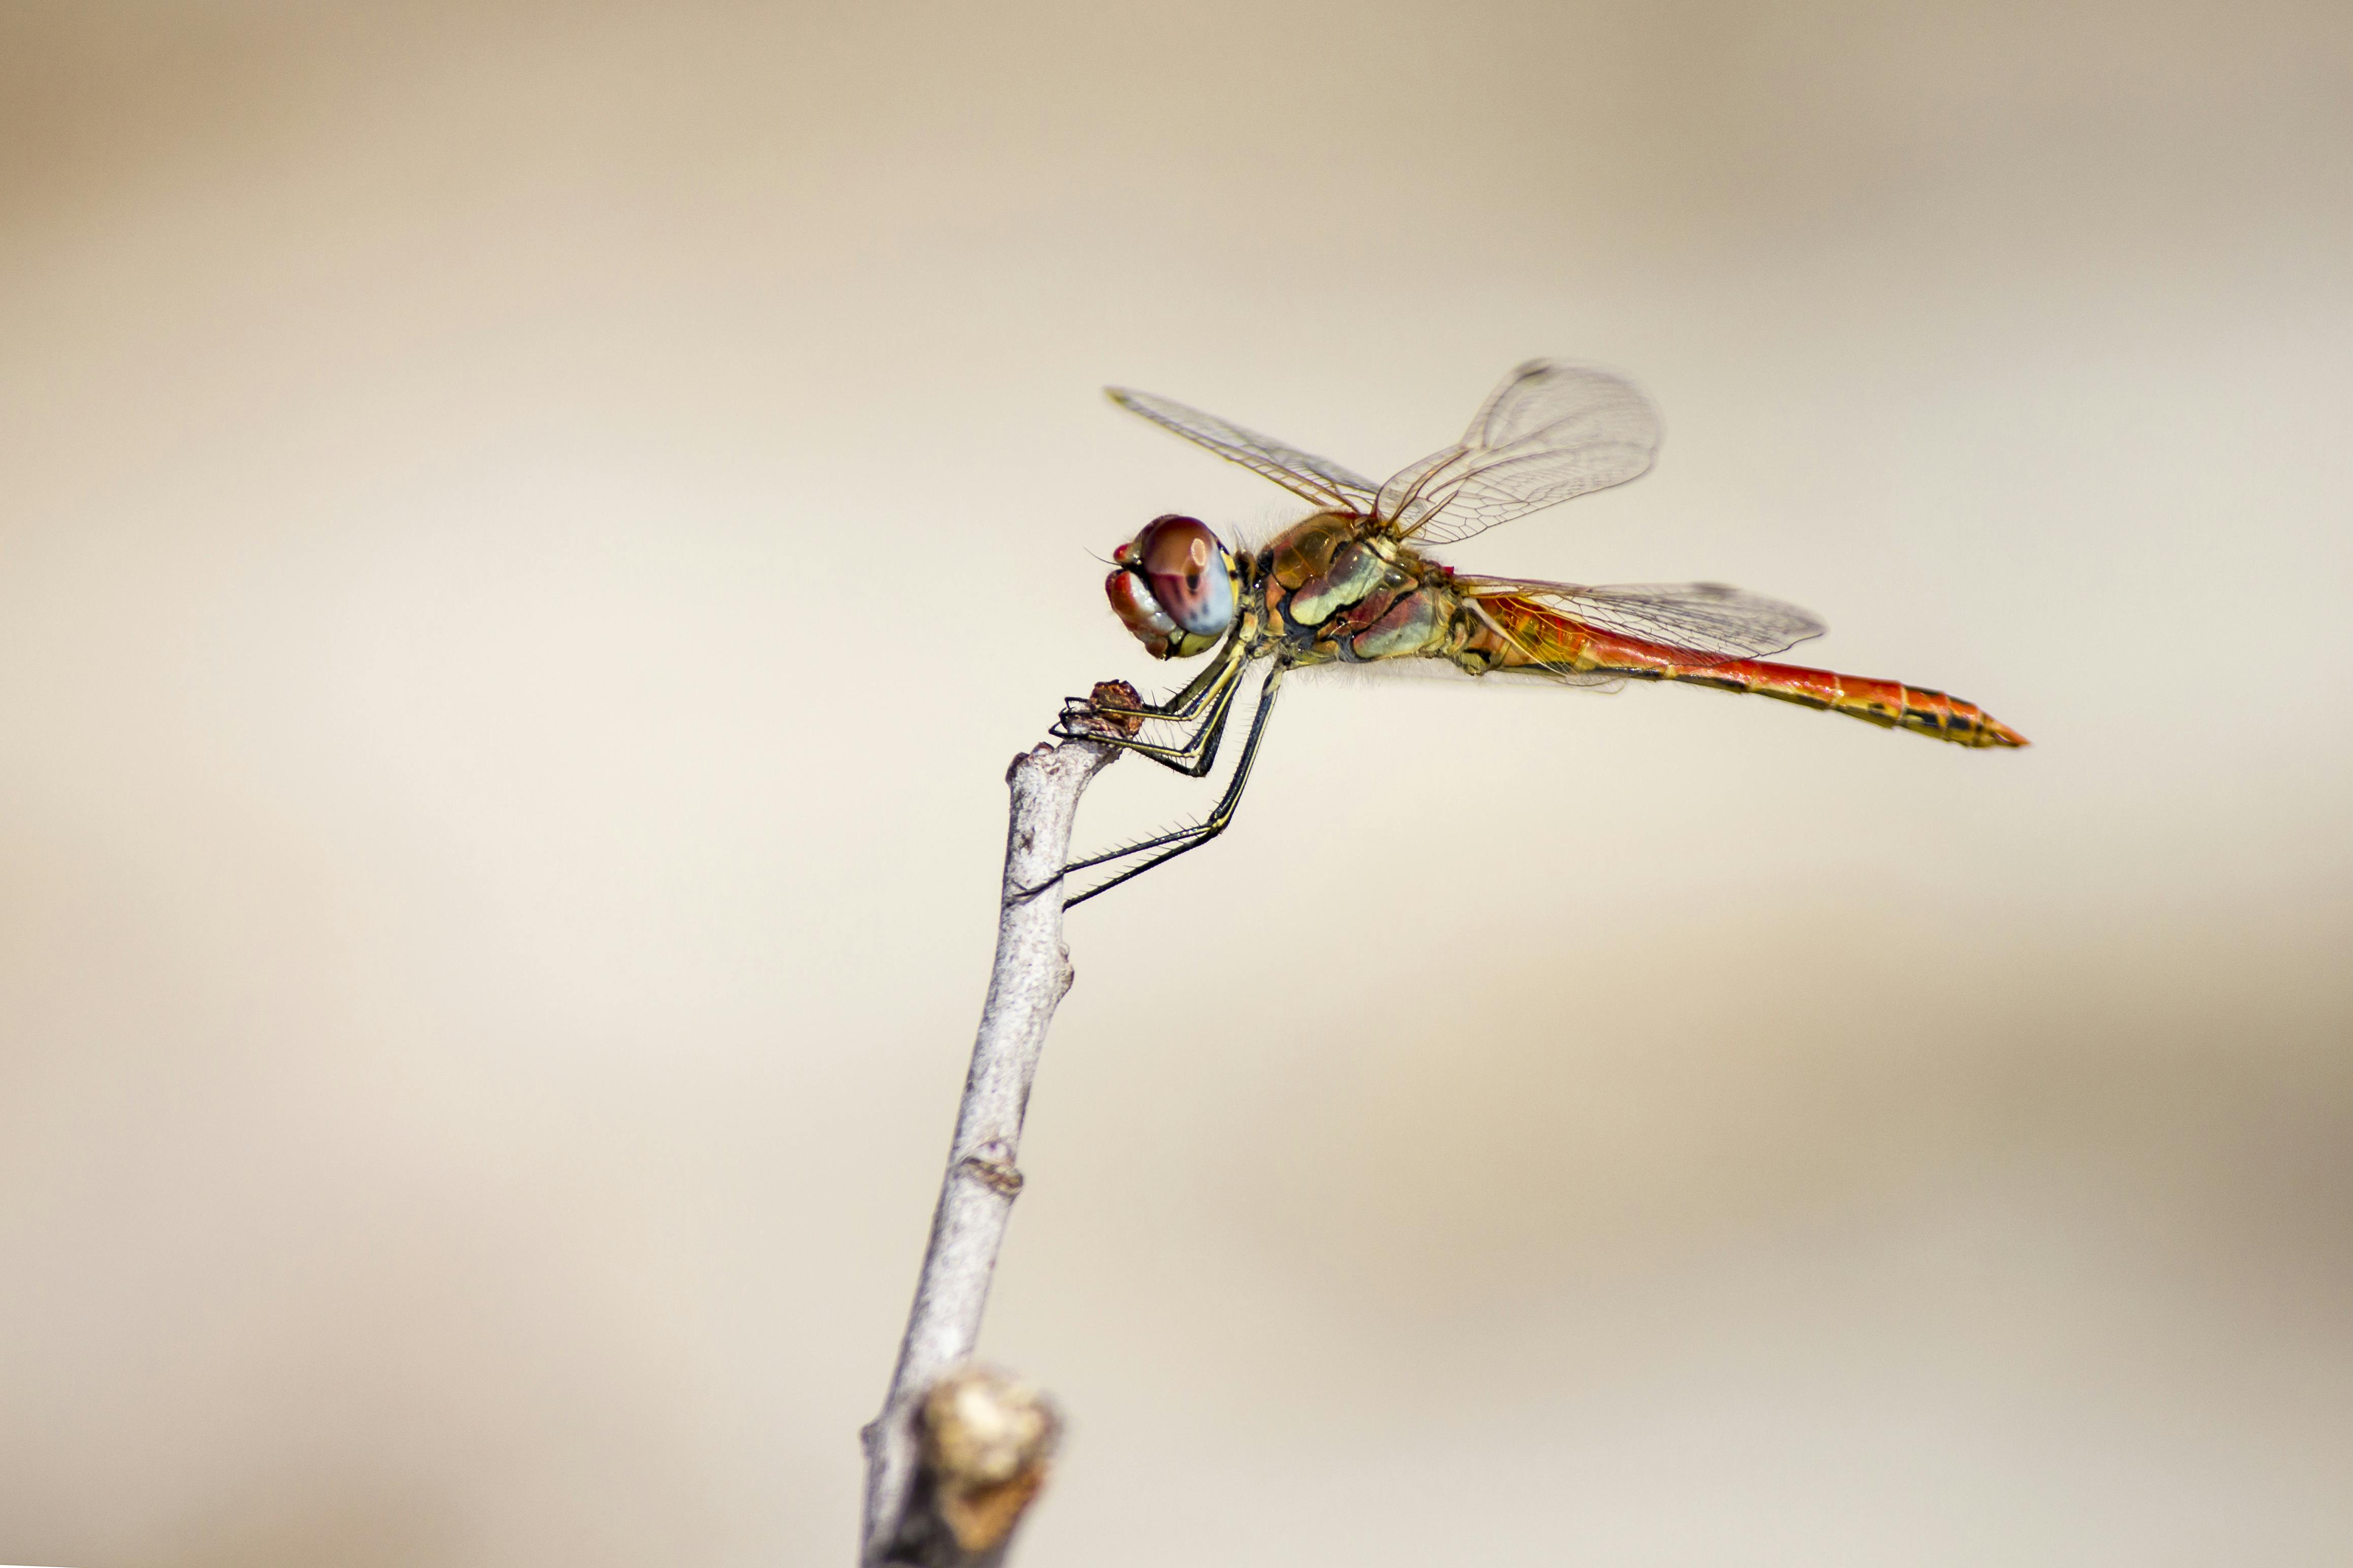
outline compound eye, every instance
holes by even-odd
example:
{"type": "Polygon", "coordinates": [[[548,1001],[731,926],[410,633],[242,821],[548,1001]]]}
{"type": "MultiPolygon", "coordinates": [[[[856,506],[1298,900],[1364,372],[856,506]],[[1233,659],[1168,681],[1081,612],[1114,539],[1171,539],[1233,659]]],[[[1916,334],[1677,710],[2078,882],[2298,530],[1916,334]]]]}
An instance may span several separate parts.
{"type": "Polygon", "coordinates": [[[1170,513],[1147,524],[1134,542],[1134,563],[1144,574],[1153,597],[1181,629],[1198,636],[1216,635],[1230,625],[1234,613],[1232,585],[1226,553],[1213,531],[1197,519],[1170,513]]]}

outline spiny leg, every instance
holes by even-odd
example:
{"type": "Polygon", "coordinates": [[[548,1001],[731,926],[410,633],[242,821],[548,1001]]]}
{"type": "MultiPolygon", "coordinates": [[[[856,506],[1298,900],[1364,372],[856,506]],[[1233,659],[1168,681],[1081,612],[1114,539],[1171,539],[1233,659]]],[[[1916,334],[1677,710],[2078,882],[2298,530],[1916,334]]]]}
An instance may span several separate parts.
{"type": "Polygon", "coordinates": [[[1123,708],[1074,698],[1051,731],[1060,738],[1082,736],[1131,751],[1190,777],[1203,777],[1211,769],[1230,710],[1230,705],[1249,661],[1245,648],[1230,643],[1216,663],[1176,699],[1160,708],[1123,708]],[[1181,744],[1168,745],[1106,732],[1091,720],[1155,720],[1182,725],[1206,704],[1208,710],[1195,721],[1193,731],[1181,744]]]}
{"type": "Polygon", "coordinates": [[[1156,850],[1150,858],[1067,900],[1065,908],[1074,907],[1216,837],[1229,826],[1248,781],[1273,705],[1289,666],[1279,661],[1271,668],[1261,692],[1236,772],[1217,805],[1201,824],[1165,833],[1123,848],[1070,863],[1062,868],[1062,876],[1123,858],[1156,850]]]}
{"type": "Polygon", "coordinates": [[[1132,707],[1101,703],[1094,696],[1066,698],[1063,723],[1085,715],[1116,719],[1158,719],[1180,721],[1191,719],[1234,668],[1245,661],[1246,639],[1238,626],[1208,666],[1173,697],[1159,704],[1140,703],[1132,707]]]}
{"type": "Polygon", "coordinates": [[[1232,713],[1232,701],[1240,688],[1243,665],[1237,664],[1231,676],[1225,681],[1209,712],[1198,722],[1192,733],[1180,746],[1166,746],[1120,736],[1096,736],[1112,744],[1143,756],[1150,761],[1193,778],[1205,777],[1213,768],[1221,740],[1232,713]]]}

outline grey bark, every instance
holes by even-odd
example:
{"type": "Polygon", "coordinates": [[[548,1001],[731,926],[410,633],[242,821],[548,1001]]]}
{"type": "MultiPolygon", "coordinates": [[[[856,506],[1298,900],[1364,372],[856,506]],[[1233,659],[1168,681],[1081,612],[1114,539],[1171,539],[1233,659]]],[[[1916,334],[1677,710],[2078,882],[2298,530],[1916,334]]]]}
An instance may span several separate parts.
{"type": "Polygon", "coordinates": [[[917,1418],[927,1391],[972,1355],[992,1275],[1022,1177],[1016,1162],[1029,1093],[1052,1016],[1074,978],[1061,932],[1065,886],[1056,879],[1067,860],[1074,816],[1086,784],[1119,752],[1100,741],[1078,737],[1017,756],[1007,775],[1012,798],[995,962],[921,1275],[892,1384],[881,1415],[863,1431],[867,1476],[860,1562],[864,1568],[883,1568],[906,1529],[922,1458],[917,1418]]]}

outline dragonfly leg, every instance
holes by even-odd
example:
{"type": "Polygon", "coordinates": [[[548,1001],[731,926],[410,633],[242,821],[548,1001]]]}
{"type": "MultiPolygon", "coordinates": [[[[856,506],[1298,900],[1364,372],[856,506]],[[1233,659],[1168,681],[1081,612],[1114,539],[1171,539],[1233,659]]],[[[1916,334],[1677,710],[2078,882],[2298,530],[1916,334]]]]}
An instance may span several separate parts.
{"type": "Polygon", "coordinates": [[[1211,814],[1200,824],[1166,832],[1122,848],[1071,863],[1063,868],[1062,876],[1135,856],[1148,854],[1150,858],[1067,900],[1065,908],[1074,907],[1218,837],[1229,826],[1248,782],[1272,708],[1288,666],[1278,661],[1269,673],[1261,695],[1236,772],[1211,814]]]}
{"type": "Polygon", "coordinates": [[[1244,627],[1238,626],[1208,665],[1182,689],[1163,703],[1129,707],[1103,703],[1094,697],[1066,699],[1063,724],[1086,715],[1112,719],[1156,719],[1181,721],[1192,720],[1246,661],[1247,647],[1244,627]]]}
{"type": "Polygon", "coordinates": [[[1191,777],[1203,777],[1211,770],[1247,661],[1238,649],[1234,657],[1224,658],[1193,684],[1195,688],[1166,706],[1173,710],[1181,703],[1187,712],[1164,712],[1148,709],[1128,710],[1076,700],[1052,731],[1064,739],[1076,733],[1127,750],[1191,777]],[[1181,744],[1168,745],[1077,727],[1082,717],[1157,719],[1181,724],[1197,713],[1193,731],[1181,744]]]}
{"type": "Polygon", "coordinates": [[[1192,778],[1205,777],[1214,766],[1220,742],[1231,716],[1233,698],[1241,687],[1240,666],[1224,684],[1210,711],[1198,722],[1191,735],[1179,746],[1166,746],[1124,737],[1097,735],[1099,739],[1192,778]]]}

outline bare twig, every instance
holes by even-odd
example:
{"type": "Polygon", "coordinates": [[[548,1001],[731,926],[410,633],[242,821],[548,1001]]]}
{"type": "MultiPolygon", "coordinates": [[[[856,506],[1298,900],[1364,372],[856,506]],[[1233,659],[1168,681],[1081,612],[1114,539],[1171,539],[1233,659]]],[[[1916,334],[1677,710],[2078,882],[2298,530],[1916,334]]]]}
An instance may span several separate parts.
{"type": "MultiPolygon", "coordinates": [[[[1089,782],[1119,752],[1103,741],[1080,737],[1017,756],[1008,774],[1012,802],[995,963],[923,1264],[894,1375],[881,1415],[864,1430],[867,1483],[860,1562],[867,1568],[892,1563],[939,1561],[941,1489],[927,1471],[917,1415],[934,1388],[970,1356],[977,1338],[991,1277],[1022,1176],[1016,1163],[1026,1103],[1051,1017],[1073,979],[1061,929],[1065,889],[1060,880],[1080,799],[1089,782]]],[[[995,1561],[1042,1471],[1042,1449],[999,1534],[975,1561],[995,1561]]],[[[1047,1416],[1042,1442],[1050,1447],[1052,1421],[1047,1416]]]]}

